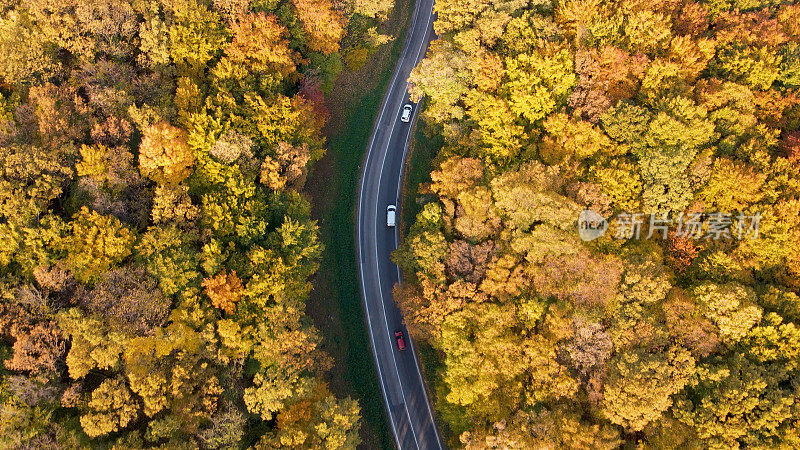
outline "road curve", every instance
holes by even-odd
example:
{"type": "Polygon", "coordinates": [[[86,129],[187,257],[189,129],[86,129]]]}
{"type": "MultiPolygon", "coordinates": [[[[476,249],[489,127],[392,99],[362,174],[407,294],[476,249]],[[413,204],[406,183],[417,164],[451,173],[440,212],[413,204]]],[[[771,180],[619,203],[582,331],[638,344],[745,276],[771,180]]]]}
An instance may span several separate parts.
{"type": "Polygon", "coordinates": [[[400,269],[390,261],[390,253],[397,248],[398,230],[386,226],[386,207],[390,204],[400,206],[400,189],[406,154],[411,134],[418,112],[415,104],[411,122],[407,123],[400,122],[401,109],[409,100],[407,80],[411,71],[421,59],[433,37],[433,0],[416,0],[416,6],[403,50],[386,91],[373,131],[362,170],[358,196],[357,223],[357,251],[362,298],[365,306],[365,315],[373,354],[377,366],[383,398],[397,447],[401,449],[443,449],[413,344],[403,323],[401,314],[393,300],[392,288],[400,279],[400,269]],[[398,351],[393,334],[398,330],[403,331],[407,345],[406,351],[398,351]]]}

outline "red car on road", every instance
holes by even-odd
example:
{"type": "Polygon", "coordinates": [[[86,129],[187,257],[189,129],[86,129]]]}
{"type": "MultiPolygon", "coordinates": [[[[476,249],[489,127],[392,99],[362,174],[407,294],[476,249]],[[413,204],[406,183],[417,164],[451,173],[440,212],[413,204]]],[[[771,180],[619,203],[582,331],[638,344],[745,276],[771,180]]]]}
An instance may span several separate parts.
{"type": "Polygon", "coordinates": [[[401,351],[405,350],[406,347],[403,332],[401,331],[396,331],[394,335],[395,335],[395,338],[398,349],[401,351]]]}

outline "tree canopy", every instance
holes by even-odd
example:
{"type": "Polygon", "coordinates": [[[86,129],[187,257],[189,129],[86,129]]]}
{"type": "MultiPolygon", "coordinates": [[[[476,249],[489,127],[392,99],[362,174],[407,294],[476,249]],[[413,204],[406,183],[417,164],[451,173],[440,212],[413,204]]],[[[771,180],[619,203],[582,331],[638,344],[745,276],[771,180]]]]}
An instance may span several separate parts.
{"type": "Polygon", "coordinates": [[[322,337],[305,313],[305,302],[323,249],[307,197],[301,191],[310,167],[323,156],[324,94],[342,67],[342,58],[353,51],[372,52],[381,40],[369,38],[392,7],[392,1],[353,1],[126,0],[6,1],[0,5],[0,368],[0,448],[355,448],[360,442],[361,407],[355,399],[334,395],[326,382],[332,359],[321,349],[322,337]]]}
{"type": "Polygon", "coordinates": [[[794,336],[798,318],[800,223],[800,173],[797,168],[800,107],[797,79],[800,8],[790,2],[494,1],[436,1],[438,38],[410,77],[412,96],[425,99],[423,117],[427,130],[444,138],[428,182],[420,192],[421,209],[394,258],[404,271],[406,282],[394,290],[413,337],[427,341],[438,354],[432,393],[454,448],[788,448],[798,446],[798,342],[794,336]],[[604,236],[590,242],[579,239],[578,217],[587,208],[610,221],[604,236]],[[735,218],[759,217],[758,234],[735,218]],[[650,216],[672,221],[669,230],[650,216]],[[727,219],[729,230],[714,228],[727,219]]]}

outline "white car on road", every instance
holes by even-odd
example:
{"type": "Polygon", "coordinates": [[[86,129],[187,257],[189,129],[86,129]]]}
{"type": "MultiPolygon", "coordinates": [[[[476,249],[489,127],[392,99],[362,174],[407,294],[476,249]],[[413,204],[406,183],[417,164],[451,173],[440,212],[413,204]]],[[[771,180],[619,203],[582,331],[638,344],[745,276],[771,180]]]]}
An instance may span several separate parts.
{"type": "Polygon", "coordinates": [[[403,122],[407,123],[411,120],[412,112],[413,108],[411,104],[406,104],[403,108],[402,113],[400,119],[403,122]]]}
{"type": "Polygon", "coordinates": [[[396,223],[396,206],[394,205],[391,205],[387,206],[387,226],[390,227],[395,227],[396,223]]]}

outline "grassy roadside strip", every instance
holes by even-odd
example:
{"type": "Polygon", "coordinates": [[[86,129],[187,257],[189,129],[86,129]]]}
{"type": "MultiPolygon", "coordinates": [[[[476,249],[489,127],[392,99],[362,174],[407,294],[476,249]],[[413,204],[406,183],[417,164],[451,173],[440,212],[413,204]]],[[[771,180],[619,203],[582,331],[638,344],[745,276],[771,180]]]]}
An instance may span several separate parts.
{"type": "MultiPolygon", "coordinates": [[[[416,125],[406,159],[402,190],[401,236],[405,237],[416,216],[428,200],[425,196],[420,195],[420,186],[431,181],[430,174],[434,166],[434,160],[437,156],[443,144],[443,138],[420,119],[416,125]]],[[[418,106],[424,110],[425,102],[424,100],[418,106]]]]}
{"type": "MultiPolygon", "coordinates": [[[[422,185],[431,181],[430,175],[443,144],[443,137],[420,119],[416,125],[405,164],[405,170],[402,187],[401,225],[400,223],[401,239],[405,238],[415,218],[426,202],[430,201],[427,195],[420,195],[420,189],[422,185]]],[[[443,443],[449,446],[453,443],[453,435],[446,421],[441,420],[437,400],[444,393],[438,392],[443,384],[441,379],[442,369],[441,359],[434,348],[425,340],[415,339],[415,345],[418,352],[419,360],[425,381],[432,396],[431,401],[443,443]]],[[[423,100],[419,107],[424,109],[425,105],[423,100]]],[[[404,274],[404,279],[408,279],[408,275],[404,274]]]]}
{"type": "Polygon", "coordinates": [[[384,406],[369,342],[358,280],[355,250],[355,214],[359,176],[367,145],[382,98],[403,46],[407,28],[414,6],[414,0],[398,0],[383,32],[396,37],[392,42],[379,49],[361,69],[341,73],[326,101],[331,117],[324,131],[328,141],[326,156],[315,166],[308,180],[306,191],[312,198],[312,217],[318,221],[325,249],[319,270],[313,281],[314,288],[307,304],[307,310],[323,337],[323,349],[333,357],[334,363],[329,380],[332,390],[339,395],[349,395],[358,399],[362,409],[362,448],[393,448],[394,444],[384,406]]]}

